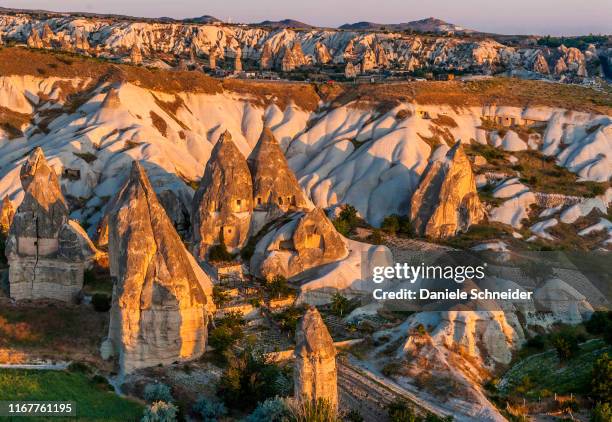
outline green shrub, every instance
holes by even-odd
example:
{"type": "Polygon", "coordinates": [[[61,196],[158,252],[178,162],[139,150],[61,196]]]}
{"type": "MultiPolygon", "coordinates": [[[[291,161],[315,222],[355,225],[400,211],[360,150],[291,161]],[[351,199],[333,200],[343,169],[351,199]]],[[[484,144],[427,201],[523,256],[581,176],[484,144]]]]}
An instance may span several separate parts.
{"type": "Polygon", "coordinates": [[[354,409],[352,409],[347,413],[343,419],[347,422],[364,422],[364,419],[360,412],[354,409]]]}
{"type": "Polygon", "coordinates": [[[276,396],[289,394],[289,391],[279,391],[280,388],[285,388],[290,383],[284,382],[279,382],[279,378],[287,377],[278,366],[267,361],[261,353],[246,348],[239,355],[225,354],[228,364],[219,381],[218,388],[218,394],[229,407],[244,410],[254,409],[257,403],[276,396]]]}
{"type": "Polygon", "coordinates": [[[271,280],[267,281],[266,286],[269,292],[271,297],[275,298],[279,298],[286,297],[292,292],[285,277],[281,275],[275,275],[271,280]]]}
{"type": "Polygon", "coordinates": [[[161,401],[157,401],[145,409],[141,422],[175,422],[177,418],[178,409],[172,404],[161,401]]]}
{"type": "Polygon", "coordinates": [[[207,399],[201,396],[195,404],[193,408],[194,413],[201,417],[202,422],[216,422],[227,414],[227,409],[224,404],[219,402],[207,399]]]}
{"type": "Polygon", "coordinates": [[[149,403],[159,402],[172,403],[174,402],[174,398],[171,393],[170,387],[162,383],[150,383],[145,386],[143,397],[145,401],[149,403]]]}
{"type": "Polygon", "coordinates": [[[612,405],[609,403],[598,403],[593,410],[590,418],[590,422],[608,422],[612,421],[612,405]]]}
{"type": "Polygon", "coordinates": [[[383,244],[384,240],[384,239],[380,230],[378,229],[374,229],[372,233],[368,236],[367,240],[371,243],[375,245],[379,245],[383,244]]]}
{"type": "Polygon", "coordinates": [[[287,400],[277,397],[268,399],[258,404],[253,413],[246,418],[244,422],[286,422],[290,421],[292,414],[289,406],[287,400]]]}
{"type": "Polygon", "coordinates": [[[390,422],[418,422],[419,418],[418,417],[411,406],[404,400],[396,400],[388,405],[388,416],[390,422]]]}
{"type": "Polygon", "coordinates": [[[358,217],[356,208],[349,204],[344,204],[338,216],[333,223],[337,231],[343,235],[348,236],[352,233],[359,223],[359,219],[358,217]]]}
{"type": "Polygon", "coordinates": [[[296,422],[339,422],[336,411],[329,402],[320,399],[315,402],[307,400],[296,400],[292,401],[292,419],[296,422]]]}
{"type": "Polygon", "coordinates": [[[223,243],[217,244],[212,246],[209,251],[209,260],[213,262],[229,262],[233,260],[233,256],[227,249],[226,245],[223,243]]]}
{"type": "Polygon", "coordinates": [[[596,398],[595,399],[604,403],[612,403],[612,359],[605,352],[595,363],[593,368],[591,384],[592,395],[596,398]]]}
{"type": "Polygon", "coordinates": [[[385,217],[381,225],[381,229],[385,232],[389,234],[394,236],[399,231],[400,227],[400,221],[399,216],[397,216],[396,214],[385,217]]]}
{"type": "Polygon", "coordinates": [[[108,312],[111,308],[111,297],[106,294],[97,293],[92,296],[91,302],[95,311],[100,312],[108,312]]]}
{"type": "Polygon", "coordinates": [[[340,294],[341,293],[336,292],[332,297],[330,305],[331,311],[335,316],[343,317],[352,311],[354,307],[349,299],[340,294]]]}
{"type": "Polygon", "coordinates": [[[565,329],[550,336],[551,344],[557,352],[559,359],[563,361],[566,361],[574,357],[579,350],[579,339],[574,330],[569,329],[565,329]]]}
{"type": "Polygon", "coordinates": [[[584,323],[586,329],[590,334],[597,335],[604,334],[612,331],[612,312],[608,311],[598,311],[593,313],[591,317],[588,321],[584,323]]]}

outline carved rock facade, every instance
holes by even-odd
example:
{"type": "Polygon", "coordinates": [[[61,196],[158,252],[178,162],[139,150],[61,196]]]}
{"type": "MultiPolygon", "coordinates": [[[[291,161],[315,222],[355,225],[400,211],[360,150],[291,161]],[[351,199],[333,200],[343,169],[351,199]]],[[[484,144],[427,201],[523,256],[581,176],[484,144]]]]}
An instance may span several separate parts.
{"type": "Polygon", "coordinates": [[[257,244],[255,251],[250,263],[251,270],[258,276],[268,279],[276,275],[281,275],[288,278],[298,275],[306,270],[345,258],[348,254],[348,249],[344,241],[322,209],[316,208],[311,211],[298,213],[292,216],[290,220],[272,228],[257,244]]]}
{"type": "Polygon", "coordinates": [[[82,288],[84,271],[97,252],[84,231],[76,222],[68,220],[68,209],[60,188],[56,174],[46,161],[42,149],[36,147],[21,168],[20,176],[25,195],[13,219],[6,245],[6,253],[9,264],[9,277],[10,295],[14,300],[44,298],[65,301],[73,301],[82,288]]]}
{"type": "Polygon", "coordinates": [[[221,237],[229,250],[239,249],[244,245],[248,237],[253,207],[253,196],[251,176],[246,160],[233,142],[229,132],[225,132],[216,143],[206,167],[204,175],[194,197],[192,216],[194,253],[198,259],[204,259],[209,247],[219,242],[221,237]]]}

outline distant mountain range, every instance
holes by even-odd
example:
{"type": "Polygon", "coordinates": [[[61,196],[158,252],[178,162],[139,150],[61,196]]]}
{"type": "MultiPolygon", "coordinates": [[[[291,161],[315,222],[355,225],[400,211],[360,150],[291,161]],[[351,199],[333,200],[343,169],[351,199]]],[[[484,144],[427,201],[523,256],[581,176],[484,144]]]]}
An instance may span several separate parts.
{"type": "Polygon", "coordinates": [[[266,20],[255,24],[255,25],[264,26],[272,28],[299,28],[310,29],[315,28],[315,26],[302,22],[292,19],[285,19],[277,21],[266,20]]]}
{"type": "Polygon", "coordinates": [[[395,31],[404,31],[411,30],[417,32],[427,32],[444,33],[448,32],[461,33],[472,33],[477,31],[466,29],[462,27],[436,18],[431,17],[425,19],[403,23],[393,24],[383,24],[364,21],[350,24],[345,24],[339,27],[339,29],[350,30],[381,30],[385,29],[395,31]]]}

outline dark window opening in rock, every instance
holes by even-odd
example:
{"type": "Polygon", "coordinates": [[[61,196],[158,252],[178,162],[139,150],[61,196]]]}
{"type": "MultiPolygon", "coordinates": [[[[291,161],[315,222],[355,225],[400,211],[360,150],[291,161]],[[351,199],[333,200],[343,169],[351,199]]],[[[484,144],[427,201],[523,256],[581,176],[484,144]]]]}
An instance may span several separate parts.
{"type": "Polygon", "coordinates": [[[239,199],[236,201],[238,206],[241,206],[242,201],[240,200],[242,199],[239,199]]]}
{"type": "Polygon", "coordinates": [[[288,239],[290,240],[284,240],[280,242],[279,247],[280,250],[293,250],[294,248],[294,244],[292,239],[288,239]]]}
{"type": "Polygon", "coordinates": [[[79,180],[81,175],[79,169],[64,169],[63,174],[62,176],[67,179],[72,180],[79,180]]]}
{"type": "Polygon", "coordinates": [[[291,205],[295,206],[296,204],[296,198],[294,194],[293,196],[292,196],[290,201],[291,205]]]}
{"type": "Polygon", "coordinates": [[[261,205],[262,203],[262,199],[263,198],[259,197],[257,199],[257,205],[261,205]]]}
{"type": "Polygon", "coordinates": [[[282,197],[278,197],[278,204],[281,205],[283,204],[283,200],[282,197]]]}

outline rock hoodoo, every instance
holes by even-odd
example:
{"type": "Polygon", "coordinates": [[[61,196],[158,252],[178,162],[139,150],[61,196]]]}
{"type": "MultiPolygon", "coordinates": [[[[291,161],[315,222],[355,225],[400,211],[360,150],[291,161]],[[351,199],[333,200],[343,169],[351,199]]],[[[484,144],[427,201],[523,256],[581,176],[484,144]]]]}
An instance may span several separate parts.
{"type": "Polygon", "coordinates": [[[296,337],[294,381],[295,385],[295,394],[298,399],[312,401],[323,400],[329,402],[333,408],[337,408],[338,404],[336,357],[336,350],[328,330],[320,314],[316,308],[310,308],[306,312],[297,330],[296,337]]]}
{"type": "Polygon", "coordinates": [[[15,214],[15,211],[12,203],[6,195],[0,205],[0,234],[7,235],[9,231],[11,225],[15,214]]]}
{"type": "Polygon", "coordinates": [[[6,254],[10,265],[9,274],[10,295],[14,300],[47,298],[65,301],[72,301],[82,289],[84,270],[96,253],[95,249],[83,229],[76,222],[68,220],[68,209],[60,188],[57,176],[46,160],[42,149],[36,148],[23,165],[20,172],[21,182],[25,193],[24,198],[15,215],[7,239],[6,254]]]}
{"type": "Polygon", "coordinates": [[[458,141],[443,157],[432,160],[424,172],[419,185],[411,200],[410,218],[413,223],[416,232],[427,237],[442,238],[453,236],[460,231],[465,231],[470,225],[478,223],[484,216],[484,210],[477,193],[474,175],[469,161],[460,143],[458,141]]]}
{"type": "Polygon", "coordinates": [[[229,250],[234,250],[242,247],[248,238],[253,203],[252,184],[250,172],[246,160],[232,140],[230,133],[226,131],[216,143],[193,201],[192,221],[194,250],[195,256],[204,260],[207,251],[210,246],[218,243],[222,237],[225,244],[229,250]]]}
{"type": "Polygon", "coordinates": [[[292,216],[289,221],[271,229],[258,243],[250,263],[251,270],[257,275],[267,279],[276,275],[282,275],[288,278],[295,276],[309,269],[345,258],[348,254],[348,249],[343,239],[337,232],[323,210],[318,207],[311,211],[298,213],[292,216]]]}
{"type": "Polygon", "coordinates": [[[189,360],[198,357],[206,350],[208,316],[215,310],[211,300],[212,283],[183,245],[181,240],[159,202],[142,167],[135,161],[128,179],[113,201],[113,206],[109,213],[109,257],[111,276],[115,282],[108,339],[102,347],[109,350],[109,345],[119,356],[119,361],[122,372],[128,373],[138,368],[189,360]]]}
{"type": "Polygon", "coordinates": [[[248,158],[248,162],[253,182],[253,192],[254,210],[252,222],[252,233],[256,233],[268,222],[273,220],[289,210],[297,210],[311,207],[306,198],[293,171],[289,168],[286,158],[268,126],[264,128],[258,142],[248,158]]]}

